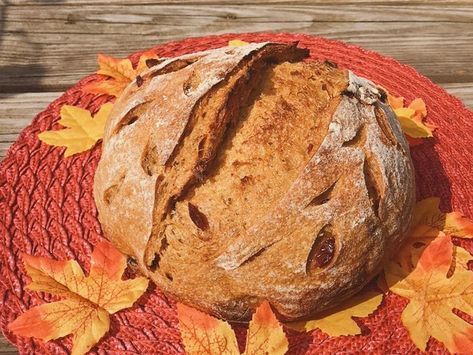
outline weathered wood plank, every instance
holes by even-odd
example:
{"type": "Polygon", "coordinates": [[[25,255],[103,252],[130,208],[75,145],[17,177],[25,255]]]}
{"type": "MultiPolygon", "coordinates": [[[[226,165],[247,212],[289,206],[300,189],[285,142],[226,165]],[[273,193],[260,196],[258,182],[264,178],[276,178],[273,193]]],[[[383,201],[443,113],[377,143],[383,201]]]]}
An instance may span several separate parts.
{"type": "MultiPolygon", "coordinates": [[[[374,5],[394,5],[411,6],[421,4],[450,5],[457,5],[470,4],[472,0],[380,0],[293,0],[262,0],[257,3],[267,6],[274,4],[305,5],[322,4],[356,4],[361,6],[374,5]]],[[[211,4],[223,6],[234,5],[241,5],[254,4],[255,0],[194,0],[190,1],[184,0],[163,0],[159,1],[145,0],[137,0],[132,3],[136,5],[163,4],[211,4]]],[[[99,4],[113,4],[130,5],[130,0],[111,0],[107,1],[103,0],[53,0],[15,0],[15,5],[35,5],[39,2],[48,2],[55,5],[78,5],[99,4]]],[[[7,0],[1,0],[7,2],[7,0]]]]}
{"type": "Polygon", "coordinates": [[[3,158],[10,145],[15,141],[20,131],[29,124],[35,115],[45,109],[51,102],[62,94],[61,92],[45,92],[43,93],[33,93],[11,94],[0,94],[0,159],[3,158]]]}
{"type": "Polygon", "coordinates": [[[33,115],[38,113],[47,107],[47,105],[60,96],[63,92],[40,92],[38,93],[6,94],[0,94],[0,132],[4,132],[4,128],[6,124],[13,125],[20,128],[24,126],[23,121],[29,122],[32,118],[33,115]]]}
{"type": "Polygon", "coordinates": [[[411,65],[435,81],[443,83],[473,82],[473,68],[470,64],[473,60],[473,4],[460,6],[420,4],[407,6],[307,4],[297,5],[275,4],[271,6],[253,5],[240,6],[192,5],[169,5],[157,4],[120,6],[107,4],[98,4],[79,6],[35,2],[35,5],[21,6],[4,5],[3,18],[0,22],[3,34],[0,45],[0,91],[7,92],[43,91],[57,91],[65,89],[96,68],[95,55],[99,52],[120,56],[167,41],[187,37],[229,32],[279,31],[310,33],[347,41],[379,52],[411,65]]]}
{"type": "Polygon", "coordinates": [[[67,30],[76,30],[81,33],[93,31],[94,27],[100,22],[107,24],[122,24],[147,25],[152,17],[159,16],[167,22],[177,17],[181,22],[190,17],[210,18],[215,17],[225,18],[229,20],[261,21],[265,19],[269,22],[307,22],[315,18],[321,22],[418,22],[434,21],[462,23],[472,23],[473,9],[472,4],[459,6],[422,4],[404,6],[382,5],[373,4],[361,6],[354,4],[335,5],[331,3],[321,4],[277,4],[253,3],[249,6],[243,7],[232,3],[224,7],[203,5],[193,5],[188,3],[180,5],[160,4],[149,4],[145,6],[138,4],[119,5],[112,2],[105,4],[94,2],[79,6],[76,2],[58,7],[53,3],[43,3],[39,5],[35,1],[35,5],[25,6],[10,5],[5,7],[6,11],[11,11],[8,21],[16,22],[24,20],[29,20],[24,23],[18,23],[25,29],[32,29],[36,32],[44,32],[50,25],[57,26],[54,22],[60,21],[62,25],[76,25],[78,21],[87,19],[91,20],[87,27],[73,26],[66,26],[67,30]],[[34,25],[39,22],[46,26],[40,29],[34,25]],[[113,18],[109,18],[108,13],[114,14],[113,18]],[[67,23],[62,22],[66,14],[66,19],[67,23]],[[108,12],[103,13],[104,8],[108,12]],[[48,19],[48,23],[43,22],[48,19]]]}
{"type": "Polygon", "coordinates": [[[15,347],[12,346],[7,340],[3,338],[1,332],[0,335],[0,354],[5,355],[9,355],[18,354],[18,353],[15,347]]]}

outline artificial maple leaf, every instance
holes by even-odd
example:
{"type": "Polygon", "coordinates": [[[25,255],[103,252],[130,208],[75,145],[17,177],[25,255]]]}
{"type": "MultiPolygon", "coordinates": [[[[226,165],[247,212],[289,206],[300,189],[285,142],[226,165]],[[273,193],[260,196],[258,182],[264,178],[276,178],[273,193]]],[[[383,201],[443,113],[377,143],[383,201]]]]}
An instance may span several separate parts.
{"type": "Polygon", "coordinates": [[[107,80],[89,83],[83,87],[84,91],[97,94],[107,94],[113,96],[118,97],[131,82],[134,81],[137,76],[154,64],[152,60],[159,62],[158,56],[151,50],[142,53],[136,68],[134,68],[129,58],[123,59],[118,59],[108,56],[102,54],[98,54],[98,59],[99,69],[96,73],[104,76],[108,78],[107,80]]]}
{"type": "Polygon", "coordinates": [[[317,318],[312,320],[295,322],[287,324],[290,328],[300,331],[310,331],[317,328],[330,336],[353,335],[361,334],[361,330],[352,317],[366,317],[375,311],[379,306],[383,299],[383,295],[375,291],[365,291],[355,295],[340,305],[328,311],[319,314],[317,318]]]}
{"type": "Polygon", "coordinates": [[[458,266],[450,278],[446,278],[452,264],[453,244],[449,236],[442,236],[437,238],[428,245],[422,253],[414,270],[409,274],[395,263],[390,263],[387,267],[386,280],[390,290],[394,293],[405,298],[409,299],[409,303],[402,313],[401,319],[415,345],[424,352],[428,341],[431,336],[442,342],[451,353],[470,353],[473,348],[473,326],[453,313],[453,308],[473,316],[473,273],[458,266]]]}
{"type": "Polygon", "coordinates": [[[73,298],[42,305],[33,308],[25,313],[19,318],[9,325],[9,329],[14,333],[21,336],[31,336],[46,341],[63,337],[73,333],[73,345],[72,354],[84,354],[94,346],[105,334],[108,330],[110,325],[109,314],[99,307],[95,308],[90,306],[88,302],[79,298],[74,300],[73,298]]]}
{"type": "MultiPolygon", "coordinates": [[[[388,94],[387,96],[388,98],[388,102],[392,109],[394,110],[405,107],[404,106],[404,97],[396,97],[392,95],[388,94]]],[[[384,91],[387,92],[387,90],[383,88],[384,91]]]]}
{"type": "Polygon", "coordinates": [[[420,138],[424,138],[433,137],[432,132],[437,126],[423,122],[427,114],[427,111],[425,103],[421,98],[416,98],[406,107],[404,107],[404,97],[397,97],[393,96],[388,93],[388,102],[395,113],[400,123],[402,130],[407,137],[410,145],[413,146],[420,144],[421,142],[420,138]]]}
{"type": "Polygon", "coordinates": [[[402,108],[395,111],[398,119],[400,123],[402,129],[405,134],[412,138],[425,138],[432,137],[432,131],[422,122],[414,119],[415,111],[411,109],[406,108],[402,108]]]}
{"type": "Polygon", "coordinates": [[[237,39],[233,39],[235,40],[231,40],[228,42],[228,46],[233,47],[239,47],[248,45],[250,43],[237,39]]]}
{"type": "Polygon", "coordinates": [[[64,155],[66,157],[88,150],[94,146],[103,136],[106,122],[113,106],[110,102],[101,106],[99,111],[93,118],[89,111],[78,107],[67,105],[62,106],[60,112],[61,119],[57,122],[66,128],[65,129],[48,131],[38,134],[38,138],[43,142],[49,145],[66,147],[64,155]]]}
{"type": "Polygon", "coordinates": [[[267,354],[282,355],[286,353],[288,349],[288,341],[284,333],[281,325],[272,311],[268,302],[264,301],[256,310],[249,325],[246,344],[245,355],[263,355],[267,354]]]}
{"type": "Polygon", "coordinates": [[[456,267],[460,267],[464,270],[469,270],[468,264],[472,259],[473,261],[473,257],[468,251],[463,248],[454,245],[453,264],[455,266],[454,270],[450,270],[452,271],[456,270],[456,267]]]}
{"type": "Polygon", "coordinates": [[[177,303],[177,311],[182,340],[187,354],[239,354],[238,346],[234,331],[227,322],[217,319],[209,315],[187,306],[183,304],[177,303]]]}
{"type": "MultiPolygon", "coordinates": [[[[425,247],[435,238],[447,235],[451,235],[462,238],[473,238],[473,222],[458,212],[442,213],[439,208],[440,199],[436,197],[432,197],[419,201],[415,206],[412,218],[411,227],[408,233],[408,237],[398,253],[393,260],[407,272],[412,270],[425,247]]],[[[466,264],[469,260],[467,257],[468,252],[459,251],[460,259],[466,264]]],[[[454,246],[454,252],[462,248],[458,246],[454,246]]]]}
{"type": "Polygon", "coordinates": [[[414,118],[412,119],[419,120],[420,120],[427,115],[427,109],[424,101],[420,98],[415,98],[417,99],[412,100],[408,107],[410,109],[414,110],[415,114],[414,118]]]}
{"type": "MultiPolygon", "coordinates": [[[[424,250],[434,239],[432,238],[425,238],[420,240],[414,239],[408,240],[408,243],[401,249],[400,254],[396,259],[403,270],[409,272],[413,270],[417,264],[424,250]]],[[[454,244],[453,249],[453,258],[449,274],[453,273],[458,266],[465,270],[469,270],[468,265],[473,258],[468,251],[461,247],[454,244]]],[[[440,232],[437,237],[446,237],[446,233],[440,232]]]]}
{"type": "Polygon", "coordinates": [[[130,60],[126,59],[121,60],[101,54],[99,54],[97,59],[99,66],[98,74],[106,76],[108,80],[93,82],[84,86],[83,90],[87,92],[98,94],[106,94],[117,97],[121,94],[126,87],[136,76],[130,60]]]}
{"type": "Polygon", "coordinates": [[[159,59],[157,55],[155,54],[154,50],[149,50],[142,53],[139,59],[139,61],[136,68],[136,74],[140,74],[163,61],[163,59],[159,59]]]}
{"type": "MultiPolygon", "coordinates": [[[[218,319],[185,305],[177,303],[177,310],[181,335],[184,345],[187,354],[207,354],[211,355],[216,354],[240,355],[235,334],[229,323],[218,319]]],[[[271,354],[282,355],[288,350],[288,342],[281,325],[277,320],[268,302],[263,302],[254,313],[248,329],[245,355],[271,354]]]]}
{"type": "Polygon", "coordinates": [[[102,54],[98,54],[99,69],[96,74],[99,74],[110,77],[114,79],[119,82],[123,81],[125,82],[133,80],[135,77],[135,72],[132,65],[131,61],[128,59],[119,59],[108,56],[102,54]]]}
{"type": "Polygon", "coordinates": [[[143,277],[127,280],[121,279],[126,267],[127,258],[106,241],[102,241],[96,245],[91,257],[90,275],[86,276],[76,260],[58,261],[47,258],[22,255],[26,270],[31,279],[28,289],[40,292],[44,292],[61,296],[63,300],[34,307],[24,313],[8,326],[11,331],[18,336],[33,337],[46,341],[63,337],[69,334],[73,334],[73,343],[72,354],[83,354],[92,348],[105,334],[108,330],[110,325],[109,315],[126,308],[131,307],[134,303],[146,290],[148,286],[148,280],[143,277]]]}

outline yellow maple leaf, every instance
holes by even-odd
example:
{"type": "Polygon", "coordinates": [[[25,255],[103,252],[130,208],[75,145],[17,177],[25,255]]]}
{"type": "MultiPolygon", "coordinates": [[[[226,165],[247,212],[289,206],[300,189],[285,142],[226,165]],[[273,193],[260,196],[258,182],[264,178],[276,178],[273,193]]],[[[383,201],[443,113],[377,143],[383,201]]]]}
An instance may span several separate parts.
{"type": "MultiPolygon", "coordinates": [[[[403,245],[398,253],[394,256],[393,260],[407,272],[411,271],[414,267],[418,259],[428,244],[432,242],[435,238],[447,235],[451,235],[462,238],[473,238],[473,222],[458,212],[442,213],[439,208],[440,199],[436,197],[431,197],[420,201],[415,205],[410,229],[408,233],[409,237],[403,245]]],[[[460,260],[465,264],[469,261],[468,252],[458,251],[460,260]]],[[[462,247],[454,246],[454,253],[462,247]]]]}
{"type": "Polygon", "coordinates": [[[427,111],[425,103],[421,98],[415,98],[406,108],[404,105],[404,97],[397,97],[393,96],[388,93],[388,102],[395,113],[399,121],[404,134],[408,136],[408,141],[411,146],[417,145],[421,143],[420,138],[428,138],[433,136],[432,132],[437,126],[423,122],[427,114],[427,111]]]}
{"type": "Polygon", "coordinates": [[[49,145],[66,147],[64,155],[66,157],[85,151],[93,147],[103,136],[106,122],[113,106],[110,102],[101,106],[99,111],[93,118],[89,111],[78,107],[67,105],[62,106],[60,113],[61,119],[57,122],[66,128],[65,129],[41,132],[38,136],[41,141],[49,145]]]}
{"type": "Polygon", "coordinates": [[[409,109],[405,108],[400,108],[402,109],[394,110],[400,123],[402,129],[404,133],[410,137],[415,138],[427,138],[433,136],[432,132],[423,122],[413,119],[415,113],[414,110],[409,109]]]}
{"type": "Polygon", "coordinates": [[[281,325],[272,311],[268,302],[264,301],[256,310],[249,325],[246,344],[245,355],[263,355],[267,354],[282,355],[286,353],[288,349],[288,341],[284,333],[281,325]]]}
{"type": "Polygon", "coordinates": [[[46,341],[73,334],[73,342],[72,355],[83,354],[90,350],[105,334],[109,330],[110,322],[109,315],[126,308],[131,307],[134,303],[146,290],[148,286],[148,280],[143,277],[127,280],[121,279],[126,267],[127,258],[106,241],[102,241],[96,245],[91,257],[90,275],[86,276],[76,260],[56,261],[48,258],[23,255],[23,259],[27,273],[31,279],[31,283],[27,286],[30,290],[58,295],[65,299],[56,302],[39,305],[25,312],[8,326],[9,330],[18,336],[33,337],[46,341]]]}
{"type": "Polygon", "coordinates": [[[387,267],[386,280],[391,292],[408,299],[409,303],[402,313],[401,319],[415,345],[424,352],[428,341],[431,336],[443,343],[451,353],[470,353],[473,348],[473,326],[453,313],[453,309],[457,309],[469,315],[473,315],[473,273],[458,266],[450,278],[446,278],[452,264],[453,246],[450,236],[442,236],[437,238],[428,245],[422,253],[414,270],[409,274],[395,263],[390,263],[387,267]]]}
{"type": "Polygon", "coordinates": [[[458,246],[454,246],[453,260],[453,264],[455,267],[453,271],[456,270],[456,267],[460,267],[464,270],[469,270],[468,265],[471,260],[473,260],[473,256],[466,250],[463,248],[458,246]]]}
{"type": "Polygon", "coordinates": [[[349,299],[340,305],[330,310],[318,315],[316,319],[295,322],[287,324],[288,327],[300,331],[310,331],[317,328],[330,336],[353,335],[361,334],[361,330],[352,317],[366,317],[375,311],[379,306],[383,299],[383,295],[375,291],[362,291],[349,299]]]}
{"type": "Polygon", "coordinates": [[[97,94],[106,94],[117,97],[122,93],[127,86],[139,76],[142,72],[159,63],[158,57],[152,49],[143,53],[140,58],[136,68],[134,68],[131,62],[128,58],[124,59],[118,59],[102,54],[98,54],[98,59],[99,69],[96,73],[107,77],[107,80],[94,82],[88,84],[83,87],[84,91],[97,94]]]}
{"type": "MultiPolygon", "coordinates": [[[[184,345],[187,354],[210,355],[217,354],[240,355],[235,334],[229,323],[218,319],[183,304],[177,303],[177,310],[181,335],[184,345]]],[[[282,355],[288,350],[288,342],[281,325],[276,318],[270,307],[268,302],[263,302],[256,310],[250,323],[247,338],[245,355],[273,354],[278,355],[282,355]]]]}
{"type": "Polygon", "coordinates": [[[231,40],[228,42],[228,46],[233,47],[239,47],[248,45],[250,43],[237,39],[233,39],[235,40],[231,40]]]}

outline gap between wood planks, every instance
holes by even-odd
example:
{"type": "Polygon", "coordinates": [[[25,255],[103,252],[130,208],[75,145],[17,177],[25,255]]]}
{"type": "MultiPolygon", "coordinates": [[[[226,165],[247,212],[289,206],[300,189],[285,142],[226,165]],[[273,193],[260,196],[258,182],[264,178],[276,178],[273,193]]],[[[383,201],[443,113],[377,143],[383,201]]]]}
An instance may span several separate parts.
{"type": "Polygon", "coordinates": [[[18,0],[13,2],[4,0],[0,24],[0,92],[41,92],[62,91],[71,86],[82,77],[96,70],[96,53],[100,52],[119,57],[165,42],[193,36],[200,36],[230,32],[255,32],[259,31],[290,32],[302,32],[350,42],[395,58],[404,63],[411,65],[437,83],[473,83],[473,2],[425,1],[411,2],[401,6],[391,1],[375,2],[345,1],[300,1],[293,3],[282,1],[263,2],[256,4],[244,1],[245,6],[239,6],[232,2],[216,1],[197,1],[195,5],[179,1],[151,4],[148,0],[137,4],[121,0],[106,2],[80,1],[81,6],[71,0],[48,2],[18,0]]]}

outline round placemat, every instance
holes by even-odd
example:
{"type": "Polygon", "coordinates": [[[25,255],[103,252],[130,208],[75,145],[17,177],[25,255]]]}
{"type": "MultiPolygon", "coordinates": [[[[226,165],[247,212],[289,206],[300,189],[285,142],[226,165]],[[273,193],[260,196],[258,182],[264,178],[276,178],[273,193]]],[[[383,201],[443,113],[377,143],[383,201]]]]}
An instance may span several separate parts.
{"type": "MultiPolygon", "coordinates": [[[[70,337],[46,343],[33,339],[17,337],[8,331],[7,325],[30,307],[56,299],[46,294],[36,293],[25,289],[28,280],[20,258],[21,252],[58,259],[76,259],[87,271],[92,247],[103,238],[92,194],[93,177],[101,152],[100,143],[90,151],[67,158],[63,158],[63,149],[45,145],[38,140],[38,133],[58,127],[59,111],[63,104],[80,106],[94,112],[111,97],[83,93],[80,88],[85,84],[100,78],[97,74],[83,79],[35,117],[30,125],[23,130],[0,164],[0,276],[1,312],[0,326],[6,338],[18,347],[20,353],[67,354],[72,345],[70,337]]],[[[473,218],[473,168],[473,146],[470,141],[473,134],[473,114],[457,99],[411,68],[394,60],[346,43],[302,34],[272,33],[249,34],[229,34],[187,39],[163,44],[154,48],[159,56],[170,57],[227,45],[229,40],[238,39],[250,42],[276,41],[287,42],[299,41],[299,47],[310,48],[310,59],[327,59],[370,79],[388,90],[391,94],[405,97],[407,102],[417,97],[423,98],[428,109],[427,121],[439,126],[432,138],[411,149],[416,171],[418,199],[436,195],[441,198],[441,208],[446,211],[460,211],[473,218]]],[[[171,354],[184,352],[173,302],[152,285],[133,307],[111,316],[111,330],[90,353],[171,354]]],[[[362,329],[362,334],[357,336],[330,337],[318,330],[304,334],[288,330],[289,354],[322,353],[419,353],[400,320],[400,315],[408,301],[389,293],[379,308],[369,317],[356,320],[362,329]]],[[[448,353],[441,343],[432,338],[428,344],[428,353],[448,353]]],[[[242,326],[235,326],[241,347],[245,331],[242,326]]],[[[129,56],[134,63],[139,59],[140,52],[129,56]]],[[[472,243],[462,242],[463,246],[472,252],[472,243]]]]}

